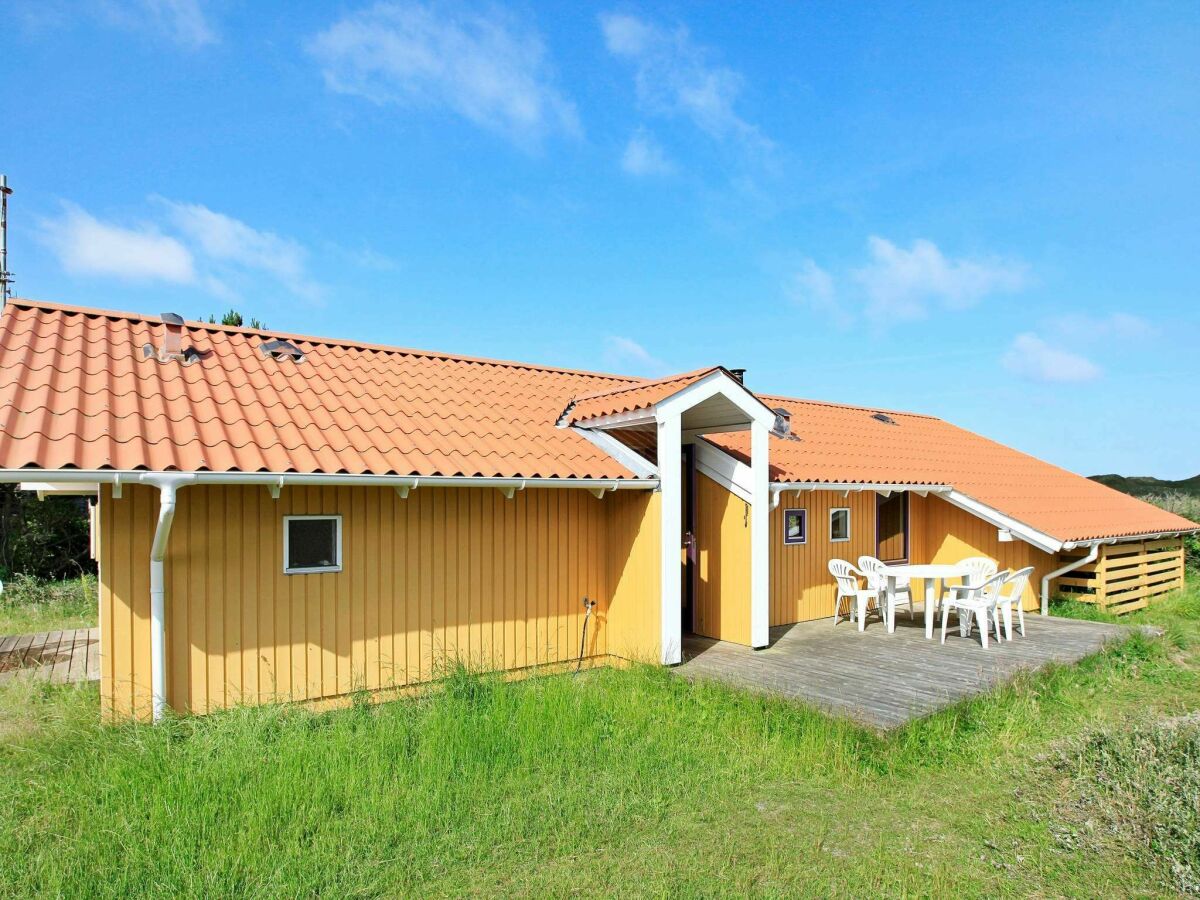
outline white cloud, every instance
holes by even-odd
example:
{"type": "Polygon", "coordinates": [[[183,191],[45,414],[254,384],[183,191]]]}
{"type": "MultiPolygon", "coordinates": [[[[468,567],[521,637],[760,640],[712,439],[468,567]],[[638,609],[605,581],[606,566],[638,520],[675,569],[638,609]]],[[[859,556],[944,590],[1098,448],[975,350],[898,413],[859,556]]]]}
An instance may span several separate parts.
{"type": "Polygon", "coordinates": [[[74,204],[64,204],[64,214],[56,219],[46,219],[41,222],[41,237],[58,257],[65,270],[75,275],[100,275],[135,281],[162,281],[181,284],[195,282],[196,276],[193,255],[178,239],[160,233],[155,227],[147,225],[131,228],[100,221],[74,204]]]}
{"type": "Polygon", "coordinates": [[[638,129],[630,139],[624,150],[621,161],[622,170],[636,176],[669,175],[675,171],[674,165],[666,156],[661,146],[643,129],[638,129]]]}
{"type": "Polygon", "coordinates": [[[497,8],[482,12],[465,8],[454,12],[410,2],[379,3],[342,18],[310,41],[309,50],[319,63],[327,86],[336,92],[364,97],[378,104],[393,103],[404,106],[444,106],[477,125],[497,133],[526,148],[536,147],[549,133],[580,134],[576,107],[556,89],[540,35],[497,8]]]}
{"type": "Polygon", "coordinates": [[[838,325],[848,325],[852,318],[850,311],[844,308],[838,298],[833,276],[810,259],[804,259],[785,285],[785,291],[793,302],[817,312],[827,315],[838,325]]]}
{"type": "Polygon", "coordinates": [[[1047,325],[1055,331],[1076,340],[1092,342],[1120,339],[1136,340],[1152,337],[1157,334],[1157,329],[1149,322],[1138,316],[1122,312],[1116,312],[1105,316],[1099,316],[1077,313],[1066,314],[1050,319],[1047,325]]]}
{"type": "Polygon", "coordinates": [[[931,302],[949,309],[964,309],[990,294],[1018,291],[1028,284],[1028,268],[1018,261],[995,259],[948,258],[931,240],[918,239],[906,250],[881,237],[871,236],[868,242],[870,261],[852,274],[866,295],[866,314],[871,321],[881,325],[892,321],[920,319],[928,315],[931,302]]]}
{"type": "Polygon", "coordinates": [[[203,205],[180,203],[160,198],[154,198],[167,209],[170,222],[205,256],[220,263],[263,272],[273,277],[295,294],[310,299],[319,299],[322,290],[311,279],[307,270],[307,252],[298,242],[267,231],[260,231],[235,218],[209,209],[203,205]]]}
{"type": "Polygon", "coordinates": [[[296,296],[315,301],[321,299],[324,290],[309,275],[307,250],[294,240],[254,228],[244,222],[201,205],[175,202],[161,197],[150,198],[159,212],[154,223],[131,227],[100,220],[75,204],[63,203],[63,216],[41,221],[40,237],[54,252],[67,272],[78,275],[115,277],[127,281],[150,281],[193,285],[223,300],[235,300],[239,295],[233,284],[255,275],[271,277],[296,296]]]}
{"type": "Polygon", "coordinates": [[[604,356],[606,365],[619,369],[627,368],[641,375],[656,376],[667,374],[672,370],[667,363],[653,355],[639,343],[627,337],[611,336],[605,340],[604,356]]]}
{"type": "Polygon", "coordinates": [[[155,33],[179,45],[195,49],[216,42],[219,36],[206,17],[200,0],[106,0],[101,8],[106,17],[112,24],[131,29],[139,29],[155,33]]]}
{"type": "Polygon", "coordinates": [[[1056,383],[1080,383],[1097,379],[1102,373],[1100,367],[1082,355],[1052,346],[1034,333],[1024,333],[1017,336],[1002,358],[1003,366],[1012,373],[1032,381],[1056,383]]]}
{"type": "Polygon", "coordinates": [[[633,64],[638,102],[647,112],[658,115],[684,116],[713,138],[739,140],[749,148],[764,152],[772,148],[772,143],[753,125],[745,120],[735,108],[743,83],[743,77],[731,68],[712,64],[708,50],[693,43],[687,29],[683,25],[669,31],[628,13],[606,13],[599,17],[607,49],[612,54],[633,64]]]}

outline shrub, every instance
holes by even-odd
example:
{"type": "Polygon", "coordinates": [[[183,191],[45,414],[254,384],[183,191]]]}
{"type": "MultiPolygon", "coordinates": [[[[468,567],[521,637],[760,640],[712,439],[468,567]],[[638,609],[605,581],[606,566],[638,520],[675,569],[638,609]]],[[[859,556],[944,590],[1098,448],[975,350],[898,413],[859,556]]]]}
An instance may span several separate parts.
{"type": "Polygon", "coordinates": [[[1117,846],[1159,868],[1170,887],[1187,894],[1200,895],[1200,713],[1145,725],[1105,728],[1091,733],[1060,750],[1054,761],[1056,770],[1069,777],[1068,797],[1059,807],[1053,831],[1060,844],[1068,848],[1098,849],[1117,846]]]}
{"type": "Polygon", "coordinates": [[[95,564],[89,555],[89,529],[86,501],[79,497],[52,497],[39,501],[34,493],[18,490],[16,485],[2,484],[0,488],[0,578],[7,579],[18,573],[45,579],[78,578],[82,573],[95,571],[95,564]]]}

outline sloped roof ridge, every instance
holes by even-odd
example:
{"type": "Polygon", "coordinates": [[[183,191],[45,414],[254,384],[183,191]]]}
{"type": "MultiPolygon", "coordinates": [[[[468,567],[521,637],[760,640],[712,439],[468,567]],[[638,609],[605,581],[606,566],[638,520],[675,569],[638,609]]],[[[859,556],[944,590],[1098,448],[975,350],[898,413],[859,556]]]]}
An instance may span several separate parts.
{"type": "Polygon", "coordinates": [[[720,366],[710,366],[686,372],[673,374],[656,379],[641,380],[622,385],[617,387],[593,392],[574,398],[575,403],[598,398],[612,396],[633,390],[653,387],[679,381],[722,369],[720,366]]]}
{"type": "MultiPolygon", "coordinates": [[[[405,356],[442,360],[590,377],[625,382],[627,387],[638,387],[648,382],[639,377],[503,359],[468,356],[462,354],[412,348],[270,330],[264,330],[186,320],[184,327],[192,330],[199,329],[210,332],[302,341],[312,345],[344,348],[405,356]]],[[[158,317],[139,313],[73,305],[33,299],[12,297],[8,304],[25,309],[36,309],[158,325],[158,317]]]]}

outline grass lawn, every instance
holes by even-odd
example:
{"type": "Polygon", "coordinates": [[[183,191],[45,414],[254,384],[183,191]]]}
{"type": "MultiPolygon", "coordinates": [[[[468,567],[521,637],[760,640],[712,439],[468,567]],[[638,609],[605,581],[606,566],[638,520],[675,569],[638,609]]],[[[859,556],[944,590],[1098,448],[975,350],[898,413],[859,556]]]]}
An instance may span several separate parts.
{"type": "Polygon", "coordinates": [[[6,582],[0,597],[0,635],[5,635],[93,627],[97,625],[98,615],[97,581],[95,575],[85,575],[81,578],[53,582],[46,582],[22,576],[6,582]]]}
{"type": "Polygon", "coordinates": [[[55,687],[21,679],[0,688],[0,894],[87,896],[164,895],[633,895],[1163,895],[1188,886],[1200,866],[1199,724],[1161,725],[1200,707],[1200,585],[1132,620],[1165,624],[1165,639],[1134,638],[1071,667],[1052,669],[883,737],[794,704],[686,681],[652,667],[507,683],[457,672],[439,695],[317,715],[298,708],[243,709],[154,726],[98,726],[95,687],[55,687]]]}

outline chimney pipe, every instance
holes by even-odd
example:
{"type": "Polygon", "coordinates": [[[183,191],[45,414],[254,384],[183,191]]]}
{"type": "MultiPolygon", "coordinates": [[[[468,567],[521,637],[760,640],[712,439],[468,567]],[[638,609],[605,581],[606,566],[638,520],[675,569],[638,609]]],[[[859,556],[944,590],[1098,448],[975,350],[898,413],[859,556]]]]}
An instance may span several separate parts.
{"type": "Polygon", "coordinates": [[[193,347],[185,351],[182,347],[184,319],[178,314],[168,312],[159,314],[164,327],[162,347],[155,348],[153,344],[148,343],[143,346],[143,353],[146,358],[153,358],[163,364],[177,359],[184,365],[189,365],[199,358],[199,354],[193,347]]]}

